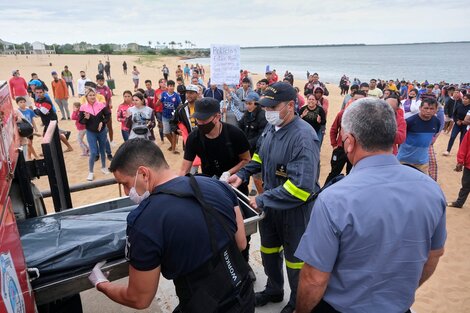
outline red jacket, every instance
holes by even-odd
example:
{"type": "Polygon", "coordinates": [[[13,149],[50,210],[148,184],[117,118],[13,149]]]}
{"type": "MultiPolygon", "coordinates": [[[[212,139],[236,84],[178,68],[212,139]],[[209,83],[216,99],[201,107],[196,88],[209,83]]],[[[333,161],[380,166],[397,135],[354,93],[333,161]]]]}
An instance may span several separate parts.
{"type": "Polygon", "coordinates": [[[393,149],[393,154],[397,156],[398,150],[398,145],[402,144],[405,141],[406,137],[406,131],[407,127],[405,118],[404,117],[404,112],[401,108],[396,111],[396,118],[397,130],[394,142],[393,149]]]}
{"type": "Polygon", "coordinates": [[[457,163],[462,164],[463,164],[465,168],[470,169],[470,138],[469,131],[467,131],[460,145],[457,155],[457,163]]]}
{"type": "Polygon", "coordinates": [[[342,142],[340,134],[342,117],[344,110],[341,110],[337,115],[330,129],[330,138],[331,144],[333,148],[340,147],[342,147],[342,142]]]}

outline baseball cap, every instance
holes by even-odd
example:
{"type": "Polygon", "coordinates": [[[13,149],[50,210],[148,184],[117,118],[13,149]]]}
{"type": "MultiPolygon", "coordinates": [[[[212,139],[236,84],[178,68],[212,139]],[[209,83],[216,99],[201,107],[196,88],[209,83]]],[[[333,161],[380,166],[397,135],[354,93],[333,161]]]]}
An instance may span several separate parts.
{"type": "Polygon", "coordinates": [[[16,69],[11,71],[12,73],[12,75],[14,75],[19,71],[16,69]]]}
{"type": "Polygon", "coordinates": [[[42,85],[42,83],[38,80],[33,80],[29,82],[29,85],[33,85],[38,87],[42,85]]]}
{"type": "Polygon", "coordinates": [[[259,102],[261,106],[266,107],[273,107],[282,102],[290,101],[296,99],[297,95],[295,90],[289,83],[281,82],[277,82],[272,85],[267,87],[264,92],[262,96],[263,96],[259,102]]]}
{"type": "Polygon", "coordinates": [[[249,92],[244,100],[245,100],[245,102],[255,101],[256,103],[259,102],[260,97],[259,97],[258,93],[252,91],[250,92],[249,92]]]}
{"type": "Polygon", "coordinates": [[[220,112],[220,107],[219,103],[216,99],[208,97],[205,97],[195,102],[195,113],[191,116],[194,118],[201,120],[205,120],[209,118],[215,114],[220,112]]]}
{"type": "Polygon", "coordinates": [[[186,86],[186,92],[190,91],[195,92],[197,92],[195,93],[199,92],[199,87],[193,84],[189,84],[191,85],[186,86]]]}
{"type": "Polygon", "coordinates": [[[51,74],[52,75],[57,75],[57,72],[56,71],[52,71],[51,74]]]}

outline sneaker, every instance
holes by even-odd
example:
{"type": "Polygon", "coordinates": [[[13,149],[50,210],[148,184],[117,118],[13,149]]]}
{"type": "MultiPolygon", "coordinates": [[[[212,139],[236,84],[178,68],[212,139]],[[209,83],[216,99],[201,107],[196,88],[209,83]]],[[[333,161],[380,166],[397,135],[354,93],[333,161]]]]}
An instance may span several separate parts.
{"type": "Polygon", "coordinates": [[[117,145],[114,141],[110,141],[110,146],[112,147],[116,147],[117,145]]]}
{"type": "Polygon", "coordinates": [[[107,159],[110,161],[114,160],[113,159],[113,155],[112,154],[108,154],[110,155],[107,155],[107,159]]]}
{"type": "Polygon", "coordinates": [[[66,118],[64,117],[62,117],[61,120],[66,120],[66,118]]]}
{"type": "Polygon", "coordinates": [[[270,295],[265,292],[265,290],[263,290],[263,291],[255,293],[255,306],[258,307],[263,306],[270,302],[274,303],[278,303],[283,301],[283,294],[274,295],[270,295]]]}
{"type": "Polygon", "coordinates": [[[449,156],[450,154],[450,152],[446,151],[441,154],[444,156],[449,156]]]}
{"type": "Polygon", "coordinates": [[[249,196],[256,196],[257,192],[256,190],[251,190],[249,194],[249,196]]]}
{"type": "Polygon", "coordinates": [[[102,168],[101,170],[103,174],[107,175],[111,173],[110,172],[107,168],[102,168]]]}
{"type": "Polygon", "coordinates": [[[93,173],[89,173],[87,177],[87,181],[93,181],[94,177],[94,174],[93,173]]]}
{"type": "Polygon", "coordinates": [[[457,204],[456,202],[448,202],[447,205],[448,207],[461,208],[462,208],[462,206],[457,204]]]}

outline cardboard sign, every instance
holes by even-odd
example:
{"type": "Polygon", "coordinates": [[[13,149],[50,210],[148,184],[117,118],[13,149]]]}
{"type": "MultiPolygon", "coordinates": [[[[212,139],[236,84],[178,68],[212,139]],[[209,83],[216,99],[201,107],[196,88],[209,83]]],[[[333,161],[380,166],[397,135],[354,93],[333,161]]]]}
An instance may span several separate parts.
{"type": "Polygon", "coordinates": [[[224,84],[229,84],[238,85],[240,77],[240,45],[211,45],[210,52],[211,61],[210,65],[211,79],[211,84],[215,84],[219,85],[224,84]]]}

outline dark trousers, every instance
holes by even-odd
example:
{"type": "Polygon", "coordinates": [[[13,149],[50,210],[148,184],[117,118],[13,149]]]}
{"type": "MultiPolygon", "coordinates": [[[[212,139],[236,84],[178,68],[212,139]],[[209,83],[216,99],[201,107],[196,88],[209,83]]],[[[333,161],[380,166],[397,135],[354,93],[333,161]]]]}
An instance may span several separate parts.
{"type": "Polygon", "coordinates": [[[454,124],[453,128],[452,129],[448,144],[447,149],[446,151],[450,152],[454,143],[455,140],[459,133],[460,133],[460,135],[459,142],[461,143],[466,133],[467,129],[467,125],[460,125],[454,124]]]}
{"type": "Polygon", "coordinates": [[[296,296],[300,270],[303,264],[303,261],[294,256],[295,252],[308,223],[311,211],[311,205],[303,205],[303,206],[287,210],[280,210],[268,209],[265,217],[259,224],[261,240],[261,251],[262,261],[267,278],[266,293],[272,295],[279,295],[284,293],[283,258],[284,256],[291,293],[288,303],[295,307],[296,296]]]}
{"type": "Polygon", "coordinates": [[[470,169],[464,167],[461,182],[462,186],[459,192],[457,200],[455,201],[458,206],[463,206],[465,203],[468,196],[470,192],[470,169]]]}
{"type": "MultiPolygon", "coordinates": [[[[311,312],[314,313],[340,313],[340,311],[335,310],[333,307],[322,299],[318,304],[311,312]]],[[[411,313],[411,310],[408,310],[404,313],[411,313]]]]}
{"type": "Polygon", "coordinates": [[[343,147],[338,147],[333,150],[332,155],[330,162],[331,166],[331,171],[328,176],[325,182],[325,185],[332,179],[337,176],[341,173],[344,167],[345,164],[346,166],[346,172],[348,175],[352,167],[352,165],[349,161],[343,147]]]}
{"type": "Polygon", "coordinates": [[[73,82],[66,82],[66,85],[68,88],[69,86],[72,92],[72,96],[74,96],[74,93],[73,82]]]}

